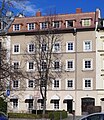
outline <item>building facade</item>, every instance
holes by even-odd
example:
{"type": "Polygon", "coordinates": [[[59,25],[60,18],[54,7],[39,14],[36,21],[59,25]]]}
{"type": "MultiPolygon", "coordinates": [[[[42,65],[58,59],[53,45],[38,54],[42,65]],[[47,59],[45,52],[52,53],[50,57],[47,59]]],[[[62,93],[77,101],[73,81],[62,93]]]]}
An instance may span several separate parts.
{"type": "MultiPolygon", "coordinates": [[[[97,59],[100,54],[97,50],[98,49],[100,50],[97,45],[99,40],[96,40],[96,24],[98,21],[99,16],[100,18],[100,12],[98,8],[95,12],[88,12],[84,13],[80,8],[76,8],[76,13],[72,14],[65,14],[57,15],[54,20],[52,15],[51,23],[46,21],[47,16],[42,16],[40,11],[37,12],[35,17],[16,17],[12,23],[11,27],[10,27],[8,32],[8,36],[10,36],[11,44],[11,54],[10,52],[12,63],[17,70],[18,66],[23,67],[24,71],[28,71],[32,69],[35,75],[36,70],[34,69],[33,62],[29,61],[30,60],[25,61],[24,56],[26,49],[29,53],[33,52],[34,46],[31,41],[33,40],[34,35],[37,35],[39,31],[47,33],[49,25],[55,30],[55,34],[62,35],[62,40],[55,44],[55,49],[60,56],[61,53],[62,57],[59,60],[55,61],[54,67],[56,70],[59,69],[60,64],[63,64],[60,73],[61,75],[57,78],[55,78],[50,86],[48,86],[46,106],[46,110],[65,110],[71,113],[74,111],[76,115],[81,115],[86,113],[91,106],[101,106],[101,102],[100,97],[98,97],[99,92],[99,88],[103,90],[103,83],[99,84],[98,78],[102,82],[98,68],[101,69],[97,65],[98,60],[97,59]]],[[[11,93],[9,97],[10,99],[9,106],[8,110],[14,112],[29,112],[30,109],[37,110],[42,109],[42,104],[41,100],[42,98],[38,90],[34,86],[34,80],[27,79],[17,80],[19,79],[11,81],[12,88],[11,93]]]]}

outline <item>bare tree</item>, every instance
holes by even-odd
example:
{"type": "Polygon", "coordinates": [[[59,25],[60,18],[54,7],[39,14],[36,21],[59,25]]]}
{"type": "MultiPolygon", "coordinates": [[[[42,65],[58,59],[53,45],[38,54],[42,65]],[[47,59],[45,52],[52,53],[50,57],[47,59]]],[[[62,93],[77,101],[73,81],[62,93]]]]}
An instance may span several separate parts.
{"type": "Polygon", "coordinates": [[[38,32],[36,33],[31,41],[32,44],[34,44],[30,47],[34,48],[34,52],[33,50],[31,54],[28,53],[27,52],[25,57],[27,62],[29,60],[31,60],[35,61],[30,64],[34,64],[36,70],[36,74],[31,74],[31,78],[35,79],[35,85],[39,87],[39,90],[41,94],[43,101],[43,116],[45,113],[46,109],[47,91],[47,86],[48,86],[52,85],[52,81],[56,79],[60,74],[60,73],[62,66],[59,62],[54,63],[56,62],[54,61],[60,61],[62,54],[60,53],[59,55],[59,53],[61,49],[61,44],[62,35],[60,34],[55,34],[57,33],[57,29],[55,29],[56,26],[54,25],[53,27],[52,22],[58,19],[56,15],[49,15],[48,17],[44,17],[45,23],[43,24],[46,24],[46,28],[41,28],[44,30],[38,30],[38,32]],[[27,58],[27,53],[28,55],[28,57],[27,58]]]}
{"type": "Polygon", "coordinates": [[[12,8],[16,8],[15,7],[13,3],[14,1],[19,3],[20,2],[25,2],[25,0],[1,0],[0,3],[0,90],[1,92],[6,89],[6,85],[8,82],[8,84],[10,83],[10,79],[12,79],[12,80],[17,77],[20,77],[22,74],[23,73],[19,71],[19,68],[18,70],[14,70],[14,66],[11,63],[10,57],[9,53],[10,55],[10,49],[9,51],[6,45],[8,43],[6,43],[8,40],[7,31],[9,27],[12,22],[13,19],[10,18],[13,16],[7,16],[6,14],[9,9],[10,11],[11,6],[12,8]]]}

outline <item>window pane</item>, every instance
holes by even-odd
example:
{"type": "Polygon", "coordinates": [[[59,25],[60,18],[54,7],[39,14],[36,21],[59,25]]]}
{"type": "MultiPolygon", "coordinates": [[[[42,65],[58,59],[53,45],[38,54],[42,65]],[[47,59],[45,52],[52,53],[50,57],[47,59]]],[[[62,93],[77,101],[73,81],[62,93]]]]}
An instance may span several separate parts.
{"type": "Polygon", "coordinates": [[[90,61],[85,61],[85,68],[91,68],[91,61],[89,60],[90,61]]]}
{"type": "Polygon", "coordinates": [[[18,87],[18,80],[14,80],[13,83],[13,87],[18,87]]]}
{"type": "Polygon", "coordinates": [[[59,109],[59,100],[54,100],[54,109],[59,109]]]}
{"type": "Polygon", "coordinates": [[[73,43],[71,42],[69,43],[68,44],[68,50],[73,50],[73,43]]]}

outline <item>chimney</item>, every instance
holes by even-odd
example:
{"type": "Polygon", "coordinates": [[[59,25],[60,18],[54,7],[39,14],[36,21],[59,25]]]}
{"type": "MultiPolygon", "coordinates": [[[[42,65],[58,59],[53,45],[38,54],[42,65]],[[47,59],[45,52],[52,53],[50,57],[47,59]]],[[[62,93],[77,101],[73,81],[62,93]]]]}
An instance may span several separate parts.
{"type": "Polygon", "coordinates": [[[76,13],[82,13],[82,9],[80,8],[76,8],[76,13]]]}
{"type": "Polygon", "coordinates": [[[40,17],[41,15],[41,11],[39,9],[36,13],[36,17],[40,17]]]}

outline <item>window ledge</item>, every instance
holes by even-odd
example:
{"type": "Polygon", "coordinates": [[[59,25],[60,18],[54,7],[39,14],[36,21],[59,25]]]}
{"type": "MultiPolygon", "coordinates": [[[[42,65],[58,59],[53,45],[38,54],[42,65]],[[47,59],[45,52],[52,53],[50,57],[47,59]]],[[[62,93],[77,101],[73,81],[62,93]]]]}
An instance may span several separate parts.
{"type": "Polygon", "coordinates": [[[82,69],[83,72],[89,71],[93,71],[95,69],[82,69]]]}
{"type": "Polygon", "coordinates": [[[76,70],[72,69],[65,69],[66,72],[74,72],[76,70]]]}

